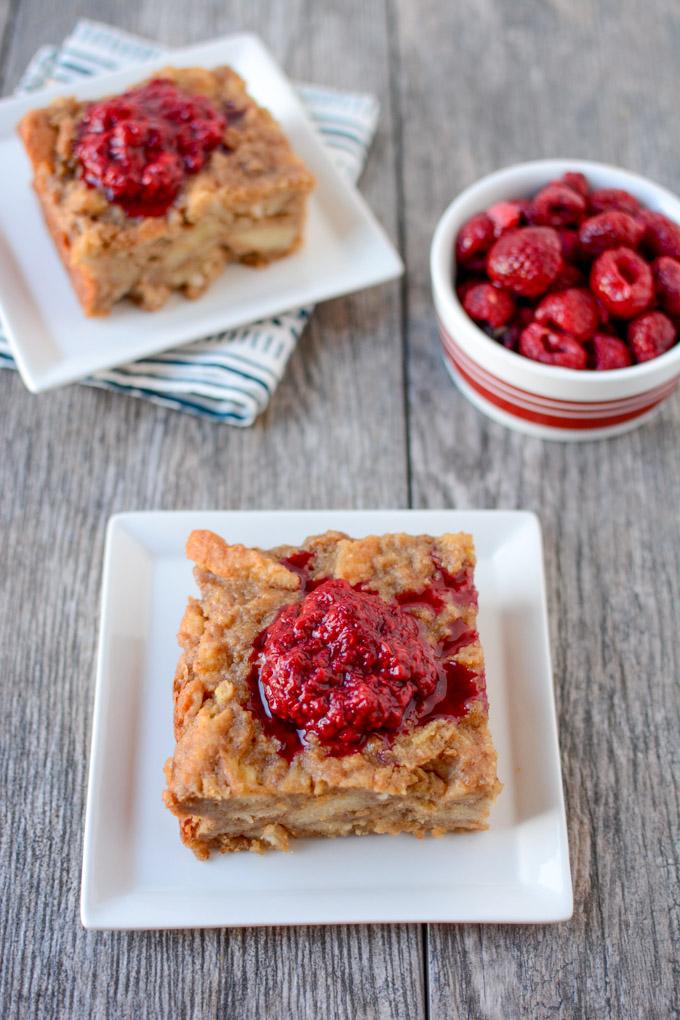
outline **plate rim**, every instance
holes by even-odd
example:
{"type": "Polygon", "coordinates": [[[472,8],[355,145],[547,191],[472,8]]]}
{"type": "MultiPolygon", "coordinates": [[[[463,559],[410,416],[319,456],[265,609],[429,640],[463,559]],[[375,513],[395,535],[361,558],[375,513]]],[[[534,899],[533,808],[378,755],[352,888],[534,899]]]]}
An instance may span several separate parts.
{"type": "Polygon", "coordinates": [[[295,510],[147,510],[122,512],[111,515],[107,523],[101,591],[96,673],[83,843],[83,860],[80,901],[81,922],[85,928],[96,930],[165,930],[186,928],[301,926],[316,924],[395,923],[474,923],[545,924],[570,920],[573,913],[573,888],[571,868],[549,631],[542,533],[538,515],[533,511],[509,509],[395,509],[349,509],[295,510]],[[126,909],[133,914],[135,898],[152,902],[158,894],[127,888],[103,902],[94,895],[96,865],[92,843],[97,810],[96,789],[101,782],[104,765],[100,751],[105,727],[105,637],[112,624],[110,587],[116,546],[124,533],[139,543],[150,557],[161,560],[164,554],[143,544],[135,527],[159,518],[166,523],[183,517],[196,519],[196,526],[201,526],[204,517],[287,518],[301,522],[330,515],[376,518],[386,514],[422,518],[443,514],[458,516],[505,517],[528,525],[538,558],[539,573],[536,594],[541,620],[541,641],[547,654],[548,674],[540,683],[547,685],[548,707],[542,721],[548,724],[551,762],[557,781],[555,802],[550,805],[560,853],[560,888],[541,897],[529,888],[510,882],[499,883],[498,888],[513,891],[527,902],[524,912],[519,907],[510,915],[502,910],[483,917],[484,911],[452,918],[450,910],[408,911],[375,918],[369,910],[367,916],[298,918],[290,920],[190,920],[175,906],[170,909],[177,915],[172,921],[141,922],[138,915],[125,917],[126,909]],[[122,911],[122,918],[114,916],[122,911]]]}
{"type": "MultiPolygon", "coordinates": [[[[139,349],[136,354],[116,358],[114,353],[94,366],[68,371],[68,365],[76,358],[60,356],[46,368],[36,364],[37,359],[23,347],[20,322],[21,306],[39,314],[41,308],[27,294],[28,307],[9,285],[3,285],[4,274],[0,274],[0,311],[3,317],[4,331],[23,382],[31,393],[39,393],[86,379],[91,373],[107,371],[116,367],[228,329],[243,327],[262,318],[275,316],[301,304],[315,304],[385,283],[400,277],[404,271],[403,259],[384,228],[357,187],[343,176],[334,163],[292,83],[261,37],[255,32],[235,32],[184,47],[168,48],[164,53],[105,74],[89,76],[75,82],[51,85],[28,93],[0,98],[0,142],[13,138],[16,121],[27,111],[65,94],[78,96],[89,92],[102,93],[109,88],[113,91],[176,60],[185,60],[208,49],[218,50],[227,44],[249,47],[268,64],[269,72],[279,79],[279,87],[285,91],[286,101],[314,151],[314,166],[323,173],[334,193],[342,192],[343,199],[351,204],[363,228],[370,232],[373,243],[381,245],[383,265],[378,271],[363,273],[362,282],[352,281],[336,284],[329,278],[326,284],[308,288],[309,296],[292,295],[290,299],[262,305],[261,311],[250,311],[237,321],[220,320],[220,312],[214,312],[205,326],[199,325],[198,333],[188,325],[169,338],[139,349]]],[[[17,247],[2,239],[7,251],[13,257],[17,247]]],[[[140,334],[144,335],[143,316],[150,314],[139,310],[140,334]]],[[[97,318],[86,320],[96,332],[97,318]]],[[[106,350],[113,351],[113,340],[103,344],[106,350]]],[[[202,58],[204,67],[210,62],[207,58],[202,58]]]]}

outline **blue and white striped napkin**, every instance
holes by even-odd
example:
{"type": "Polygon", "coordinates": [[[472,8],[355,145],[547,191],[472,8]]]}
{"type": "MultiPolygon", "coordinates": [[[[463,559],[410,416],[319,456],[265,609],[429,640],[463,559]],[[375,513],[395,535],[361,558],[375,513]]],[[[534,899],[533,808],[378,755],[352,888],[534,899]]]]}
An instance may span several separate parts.
{"type": "MultiPolygon", "coordinates": [[[[164,353],[98,373],[84,380],[85,384],[148,399],[155,403],[236,426],[248,426],[265,410],[284,372],[290,356],[312,311],[310,307],[296,309],[251,325],[204,338],[164,353]]],[[[18,91],[31,91],[53,82],[69,84],[83,76],[109,72],[129,64],[154,58],[165,52],[160,46],[114,28],[83,19],[61,46],[41,47],[22,77],[18,91]]],[[[378,121],[379,104],[373,95],[349,93],[304,84],[297,86],[298,93],[338,167],[354,182],[359,178],[378,121]]],[[[15,368],[15,364],[0,325],[0,367],[15,368]]]]}

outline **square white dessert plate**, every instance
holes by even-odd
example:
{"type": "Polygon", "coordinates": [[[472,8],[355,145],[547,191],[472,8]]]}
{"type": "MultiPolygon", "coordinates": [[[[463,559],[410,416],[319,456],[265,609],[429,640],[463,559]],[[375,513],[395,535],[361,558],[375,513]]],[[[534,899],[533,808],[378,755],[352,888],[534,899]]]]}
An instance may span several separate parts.
{"type": "Polygon", "coordinates": [[[26,386],[35,393],[80,379],[92,373],[165,350],[172,346],[392,279],[404,271],[401,260],[357,190],[343,178],[333,164],[294,91],[260,39],[252,34],[238,34],[172,52],[134,67],[67,86],[56,86],[0,102],[0,164],[4,170],[0,195],[0,309],[11,348],[26,386]],[[241,74],[254,98],[273,113],[297,152],[315,176],[317,182],[310,201],[303,245],[298,252],[261,270],[231,264],[200,299],[192,302],[174,295],[161,310],[149,314],[129,302],[120,302],[109,317],[90,320],[83,314],[44,222],[31,185],[31,167],[15,131],[22,114],[68,92],[84,100],[119,92],[166,65],[207,67],[229,64],[241,74]]]}
{"type": "Polygon", "coordinates": [[[123,514],[112,518],[108,527],[85,833],[81,903],[82,922],[87,928],[120,929],[370,922],[554,922],[572,916],[572,892],[549,648],[540,527],[534,514],[515,511],[445,511],[157,512],[123,514]],[[300,543],[307,535],[337,528],[355,537],[390,531],[435,534],[466,529],[474,536],[478,555],[479,627],[486,658],[491,730],[498,753],[498,773],[505,787],[492,809],[489,831],[418,840],[408,835],[298,840],[290,853],[216,855],[202,863],[180,843],[177,821],[162,804],[163,764],[172,752],[172,679],[179,654],[175,637],[189,594],[196,594],[191,565],[184,557],[184,541],[193,528],[213,529],[231,541],[266,547],[300,543]]]}

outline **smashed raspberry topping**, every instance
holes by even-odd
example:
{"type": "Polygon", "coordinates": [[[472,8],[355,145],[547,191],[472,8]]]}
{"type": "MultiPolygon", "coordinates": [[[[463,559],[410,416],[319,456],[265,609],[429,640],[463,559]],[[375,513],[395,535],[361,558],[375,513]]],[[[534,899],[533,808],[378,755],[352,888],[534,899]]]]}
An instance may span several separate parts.
{"type": "Polygon", "coordinates": [[[500,201],[473,217],[461,228],[456,243],[456,292],[466,313],[492,340],[523,356],[554,366],[598,371],[621,368],[658,356],[677,341],[680,328],[680,226],[661,213],[643,208],[637,198],[621,188],[591,189],[584,174],[573,172],[551,181],[533,197],[500,201]]]}
{"type": "Polygon", "coordinates": [[[310,577],[313,555],[302,549],[281,561],[301,577],[303,600],[283,607],[270,626],[256,636],[248,681],[249,691],[248,709],[258,718],[265,732],[277,740],[281,754],[289,760],[306,747],[311,733],[330,754],[338,756],[358,751],[373,734],[388,742],[405,723],[423,724],[439,717],[463,717],[472,699],[485,699],[484,677],[452,658],[464,647],[477,640],[477,633],[459,618],[449,623],[435,646],[424,640],[415,608],[425,608],[438,616],[453,593],[457,605],[476,605],[477,595],[470,570],[464,569],[453,575],[437,562],[429,585],[418,591],[398,593],[394,602],[385,602],[377,593],[339,579],[310,577]]]}
{"type": "Polygon", "coordinates": [[[487,271],[492,281],[523,297],[535,297],[545,292],[558,275],[562,265],[561,245],[557,231],[548,227],[524,227],[506,234],[498,239],[488,254],[487,271]]]}
{"type": "Polygon", "coordinates": [[[624,319],[632,318],[650,307],[654,298],[653,276],[649,265],[638,255],[629,248],[622,247],[602,253],[593,265],[590,278],[591,290],[613,316],[624,319]]]}
{"type": "Polygon", "coordinates": [[[629,324],[628,331],[628,342],[637,362],[644,362],[657,357],[666,352],[674,344],[676,336],[675,328],[667,316],[660,312],[654,311],[640,316],[629,324]]]}
{"type": "Polygon", "coordinates": [[[534,321],[521,334],[519,342],[519,351],[526,357],[550,365],[557,365],[565,368],[584,369],[587,363],[587,353],[585,348],[574,336],[564,333],[558,333],[534,321]]]}
{"type": "Polygon", "coordinates": [[[120,205],[130,216],[160,216],[165,214],[177,195],[186,177],[202,169],[208,156],[222,142],[227,120],[206,97],[184,93],[170,80],[154,79],[146,84],[116,97],[90,104],[81,122],[75,146],[75,153],[83,178],[90,186],[100,188],[109,201],[120,205]]]}
{"type": "Polygon", "coordinates": [[[285,607],[269,629],[263,645],[259,678],[272,714],[317,737],[325,745],[356,747],[369,732],[398,730],[412,701],[423,702],[437,687],[438,672],[433,650],[420,636],[417,621],[409,614],[384,602],[379,596],[354,589],[344,580],[327,580],[301,601],[285,607]]]}

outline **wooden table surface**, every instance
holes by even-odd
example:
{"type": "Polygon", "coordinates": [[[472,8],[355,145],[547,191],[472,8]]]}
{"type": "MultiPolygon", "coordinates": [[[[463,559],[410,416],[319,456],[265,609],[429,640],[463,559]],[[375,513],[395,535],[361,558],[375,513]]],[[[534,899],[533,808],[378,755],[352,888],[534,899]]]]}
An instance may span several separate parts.
{"type": "Polygon", "coordinates": [[[79,385],[32,397],[14,372],[0,373],[3,452],[0,467],[1,524],[0,673],[3,720],[0,757],[3,821],[0,831],[2,954],[0,1005],[2,1017],[438,1018],[670,1017],[677,1008],[678,892],[674,839],[678,834],[680,507],[679,395],[650,424],[619,439],[586,444],[549,444],[512,433],[486,420],[451,387],[439,354],[428,277],[428,246],[436,219],[455,193],[483,173],[522,158],[561,155],[598,158],[645,173],[674,190],[680,189],[680,5],[674,0],[419,0],[169,2],[0,0],[2,87],[9,93],[38,45],[60,40],[83,13],[177,46],[245,28],[260,32],[292,78],[376,92],[382,105],[380,128],[360,187],[406,259],[404,281],[319,306],[269,410],[253,428],[240,432],[79,385]],[[78,922],[81,847],[104,532],[108,515],[124,509],[389,507],[526,508],[539,513],[544,529],[551,631],[575,898],[574,920],[554,927],[412,925],[139,933],[86,933],[78,922]]]}

